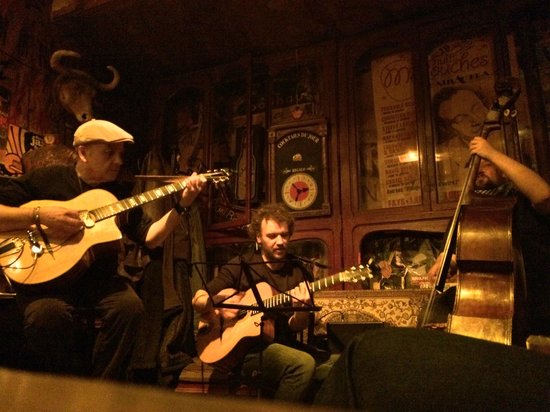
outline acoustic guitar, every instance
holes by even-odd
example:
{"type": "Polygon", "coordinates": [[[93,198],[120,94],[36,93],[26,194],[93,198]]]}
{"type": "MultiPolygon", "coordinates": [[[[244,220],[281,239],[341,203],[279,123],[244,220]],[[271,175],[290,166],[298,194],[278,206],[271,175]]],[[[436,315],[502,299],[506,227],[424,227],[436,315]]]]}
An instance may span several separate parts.
{"type": "MultiPolygon", "coordinates": [[[[96,258],[107,250],[120,247],[122,235],[115,221],[116,215],[142,205],[183,190],[186,185],[184,179],[130,197],[120,201],[111,193],[102,189],[93,189],[67,201],[37,200],[26,203],[22,207],[32,208],[50,206],[58,206],[78,210],[85,229],[70,237],[62,239],[48,239],[43,236],[44,232],[36,228],[0,234],[0,266],[8,278],[17,284],[27,286],[36,286],[53,283],[77,275],[90,266],[96,258]]],[[[230,175],[228,170],[222,169],[202,174],[207,180],[219,183],[228,180],[230,175]]]]}
{"type": "MultiPolygon", "coordinates": [[[[250,349],[262,332],[261,323],[262,311],[240,309],[235,319],[226,320],[212,312],[200,321],[196,345],[200,360],[208,364],[212,364],[221,369],[229,369],[235,366],[250,349]]],[[[313,282],[309,283],[310,290],[314,292],[344,282],[356,282],[373,276],[368,267],[361,266],[357,268],[353,268],[313,282]]],[[[279,293],[267,283],[261,282],[256,285],[263,305],[267,309],[281,307],[286,304],[293,302],[289,292],[279,293]]],[[[259,307],[252,289],[238,294],[234,289],[224,289],[217,296],[235,296],[238,300],[238,305],[248,307],[259,307]]]]}

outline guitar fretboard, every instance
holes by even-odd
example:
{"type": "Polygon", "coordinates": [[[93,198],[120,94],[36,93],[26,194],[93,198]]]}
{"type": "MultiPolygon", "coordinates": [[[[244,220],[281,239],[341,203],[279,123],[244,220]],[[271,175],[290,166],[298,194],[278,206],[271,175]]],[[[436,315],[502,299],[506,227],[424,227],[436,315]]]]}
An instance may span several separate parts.
{"type": "MultiPolygon", "coordinates": [[[[161,187],[150,190],[105,206],[94,209],[88,212],[96,222],[109,218],[118,214],[153,201],[178,192],[184,190],[186,186],[184,179],[182,181],[171,183],[161,187]]],[[[228,179],[228,172],[224,170],[201,174],[207,179],[220,182],[228,179]]]]}
{"type": "Polygon", "coordinates": [[[173,194],[185,189],[185,183],[183,182],[174,183],[170,184],[144,192],[138,195],[133,196],[114,203],[91,210],[89,213],[94,216],[94,221],[100,221],[106,219],[123,212],[169,195],[173,194]]]}
{"type": "MultiPolygon", "coordinates": [[[[312,282],[308,282],[311,292],[315,292],[347,281],[354,281],[362,277],[364,269],[361,265],[359,269],[354,268],[346,271],[340,272],[330,276],[312,282]]],[[[264,300],[262,302],[266,308],[272,308],[282,306],[287,303],[291,302],[295,299],[287,293],[280,293],[264,300]]]]}

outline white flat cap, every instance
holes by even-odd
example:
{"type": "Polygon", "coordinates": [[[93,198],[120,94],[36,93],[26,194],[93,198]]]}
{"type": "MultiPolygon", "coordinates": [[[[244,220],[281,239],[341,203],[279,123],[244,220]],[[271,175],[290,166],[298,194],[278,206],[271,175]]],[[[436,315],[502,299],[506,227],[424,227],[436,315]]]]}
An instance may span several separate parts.
{"type": "Polygon", "coordinates": [[[103,120],[91,119],[78,127],[74,134],[73,146],[81,145],[93,142],[104,142],[108,143],[125,142],[133,143],[134,141],[133,136],[118,126],[108,121],[103,120]]]}

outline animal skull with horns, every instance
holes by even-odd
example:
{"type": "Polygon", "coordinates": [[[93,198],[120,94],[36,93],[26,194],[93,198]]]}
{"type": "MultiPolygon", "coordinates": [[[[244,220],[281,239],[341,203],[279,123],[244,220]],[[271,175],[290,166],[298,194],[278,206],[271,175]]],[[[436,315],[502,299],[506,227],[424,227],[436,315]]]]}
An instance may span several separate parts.
{"type": "Polygon", "coordinates": [[[50,67],[60,74],[54,82],[54,95],[64,109],[75,116],[79,123],[83,123],[93,118],[93,101],[98,91],[111,91],[119,84],[120,78],[118,70],[112,66],[105,66],[113,73],[113,80],[109,83],[101,83],[89,74],[84,71],[64,66],[61,62],[64,57],[81,58],[80,54],[74,51],[68,50],[57,50],[52,55],[50,59],[50,67]]]}

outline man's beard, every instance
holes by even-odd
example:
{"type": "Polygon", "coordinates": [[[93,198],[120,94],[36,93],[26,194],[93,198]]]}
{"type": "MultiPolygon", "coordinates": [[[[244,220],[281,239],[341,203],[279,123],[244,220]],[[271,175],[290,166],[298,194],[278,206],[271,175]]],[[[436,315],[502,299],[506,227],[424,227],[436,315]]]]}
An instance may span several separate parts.
{"type": "Polygon", "coordinates": [[[274,251],[270,249],[265,249],[264,251],[264,255],[268,262],[279,262],[285,260],[287,253],[286,249],[277,249],[277,251],[274,251]],[[279,254],[275,254],[278,250],[279,254]]]}
{"type": "Polygon", "coordinates": [[[511,183],[505,179],[500,179],[496,182],[491,179],[482,173],[483,176],[479,176],[476,178],[474,190],[477,194],[481,195],[490,196],[508,196],[514,193],[515,189],[511,183]]]}
{"type": "Polygon", "coordinates": [[[489,179],[489,177],[482,173],[481,173],[476,177],[475,184],[475,189],[484,190],[490,190],[495,188],[499,185],[489,179]]]}

